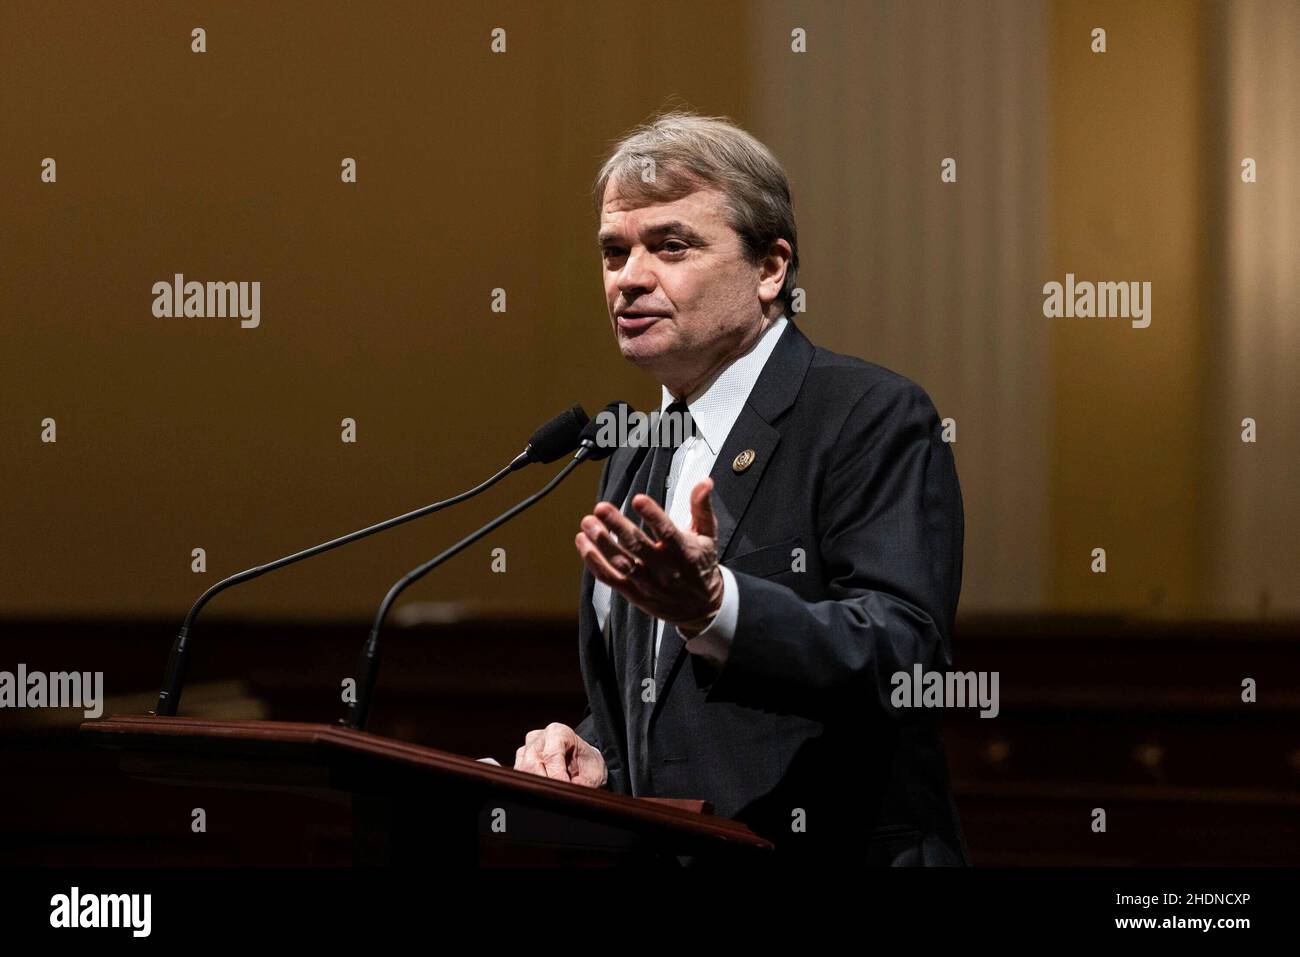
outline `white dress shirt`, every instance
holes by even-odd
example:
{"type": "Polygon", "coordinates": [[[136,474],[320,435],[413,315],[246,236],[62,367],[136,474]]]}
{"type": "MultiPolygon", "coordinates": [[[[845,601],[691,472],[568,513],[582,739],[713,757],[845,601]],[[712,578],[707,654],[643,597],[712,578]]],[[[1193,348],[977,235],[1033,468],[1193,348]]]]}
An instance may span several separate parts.
{"type": "MultiPolygon", "coordinates": [[[[783,314],[762,334],[749,351],[732,361],[686,400],[689,413],[695,425],[695,435],[688,438],[675,450],[667,476],[666,497],[668,515],[679,528],[689,529],[691,522],[690,495],[695,485],[711,473],[718,455],[788,321],[783,314]]],[[[720,666],[725,662],[733,638],[738,615],[738,594],[734,575],[723,565],[721,571],[724,587],[721,608],[706,628],[684,645],[688,652],[704,656],[720,666]]],[[[610,617],[611,588],[598,580],[594,586],[592,601],[607,649],[611,648],[610,617]]],[[[665,623],[656,618],[654,663],[656,667],[665,623]]],[[[661,413],[675,400],[665,386],[662,391],[661,413]]]]}

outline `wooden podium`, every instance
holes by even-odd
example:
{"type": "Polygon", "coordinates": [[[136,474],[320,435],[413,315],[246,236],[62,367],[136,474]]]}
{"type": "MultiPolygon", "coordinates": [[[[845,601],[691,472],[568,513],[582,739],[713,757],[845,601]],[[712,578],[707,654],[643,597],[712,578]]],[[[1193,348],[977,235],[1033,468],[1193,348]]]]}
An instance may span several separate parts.
{"type": "Polygon", "coordinates": [[[636,798],[562,782],[339,726],[269,721],[221,721],[133,714],[85,722],[80,729],[95,745],[121,751],[121,770],[136,777],[157,782],[226,788],[261,789],[351,802],[354,864],[460,868],[480,866],[613,865],[745,864],[770,859],[772,845],[741,823],[712,815],[704,801],[636,798]]]}

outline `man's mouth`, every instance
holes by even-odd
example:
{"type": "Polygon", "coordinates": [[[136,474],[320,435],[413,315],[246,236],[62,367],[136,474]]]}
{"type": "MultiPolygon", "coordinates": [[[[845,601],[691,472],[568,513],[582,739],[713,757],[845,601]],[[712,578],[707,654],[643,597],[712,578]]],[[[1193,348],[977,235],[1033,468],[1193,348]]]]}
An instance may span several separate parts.
{"type": "Polygon", "coordinates": [[[639,313],[620,313],[617,318],[617,325],[620,330],[632,333],[639,333],[665,316],[659,314],[639,313]]]}

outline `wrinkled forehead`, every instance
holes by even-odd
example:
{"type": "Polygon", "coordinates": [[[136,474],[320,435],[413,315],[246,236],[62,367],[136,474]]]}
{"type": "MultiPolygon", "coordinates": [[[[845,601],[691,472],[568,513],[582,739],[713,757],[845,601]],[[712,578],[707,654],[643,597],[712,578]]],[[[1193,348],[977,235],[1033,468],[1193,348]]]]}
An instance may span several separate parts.
{"type": "Polygon", "coordinates": [[[602,197],[602,211],[613,209],[624,211],[652,205],[672,203],[698,191],[714,190],[713,185],[697,174],[673,164],[655,164],[647,157],[634,155],[628,157],[611,171],[602,197]]]}
{"type": "Polygon", "coordinates": [[[600,220],[602,234],[612,228],[618,228],[633,219],[641,229],[649,222],[663,220],[687,225],[700,233],[718,232],[729,228],[724,206],[725,196],[714,187],[689,183],[685,190],[672,190],[620,189],[612,179],[606,190],[600,220]]]}

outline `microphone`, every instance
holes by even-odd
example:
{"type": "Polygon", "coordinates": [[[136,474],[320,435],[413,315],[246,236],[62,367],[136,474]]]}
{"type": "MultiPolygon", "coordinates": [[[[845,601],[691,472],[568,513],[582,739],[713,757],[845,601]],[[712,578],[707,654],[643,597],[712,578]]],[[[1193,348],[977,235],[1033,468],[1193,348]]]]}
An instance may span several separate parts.
{"type": "Polygon", "coordinates": [[[398,516],[228,577],[208,588],[189,611],[173,644],[167,664],[155,714],[174,717],[178,708],[189,651],[188,634],[199,612],[215,595],[226,589],[278,569],[397,526],[467,500],[486,490],[512,472],[534,462],[549,463],[561,457],[578,446],[590,421],[580,405],[575,405],[546,422],[532,434],[524,450],[507,466],[474,488],[453,497],[398,516]]]}
{"type": "Polygon", "coordinates": [[[396,598],[409,586],[438,566],[544,498],[580,464],[587,460],[597,461],[611,456],[618,446],[614,442],[602,444],[600,440],[601,421],[607,415],[614,416],[613,422],[626,422],[630,405],[620,400],[608,404],[595,418],[584,425],[577,443],[578,449],[571,461],[542,488],[427,562],[410,571],[393,585],[380,604],[369,635],[363,647],[358,664],[355,700],[349,704],[347,717],[340,722],[350,729],[364,730],[380,664],[379,635],[385,617],[396,598]]]}
{"type": "Polygon", "coordinates": [[[530,463],[548,464],[573,451],[583,438],[589,419],[584,409],[579,405],[575,405],[540,426],[529,439],[524,451],[511,464],[511,471],[530,463]]]}

